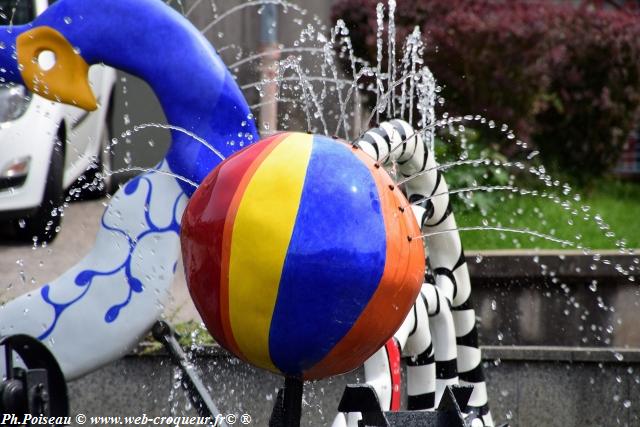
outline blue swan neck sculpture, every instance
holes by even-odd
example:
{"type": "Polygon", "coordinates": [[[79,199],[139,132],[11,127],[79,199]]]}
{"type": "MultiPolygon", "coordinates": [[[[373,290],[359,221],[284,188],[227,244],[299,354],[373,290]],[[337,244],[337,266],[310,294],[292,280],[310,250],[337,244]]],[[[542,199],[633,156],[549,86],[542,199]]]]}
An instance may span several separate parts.
{"type": "Polygon", "coordinates": [[[248,105],[230,73],[209,43],[187,20],[160,0],[59,0],[27,26],[0,27],[0,81],[24,84],[34,92],[47,98],[91,110],[98,106],[88,83],[87,72],[90,65],[102,63],[124,70],[145,80],[154,90],[172,127],[172,144],[157,169],[134,178],[113,196],[103,215],[94,247],[84,258],[58,278],[0,307],[0,336],[22,333],[37,337],[50,348],[58,360],[67,379],[77,378],[126,354],[149,329],[162,312],[180,257],[179,242],[180,220],[188,199],[195,190],[194,186],[172,175],[198,183],[226,157],[259,138],[248,105]],[[53,51],[56,63],[49,69],[39,64],[40,52],[53,51]]]}
{"type": "MultiPolygon", "coordinates": [[[[41,28],[49,28],[59,33],[88,65],[104,63],[139,77],[149,84],[158,98],[171,125],[188,131],[207,141],[216,149],[217,153],[183,132],[172,131],[173,143],[166,156],[167,163],[173,172],[198,184],[221,160],[245,145],[258,140],[258,136],[249,108],[233,77],[208,41],[181,15],[158,0],[114,0],[104,1],[82,0],[63,0],[55,3],[32,23],[1,31],[1,38],[7,48],[13,50],[20,35],[41,28]]],[[[4,78],[9,81],[31,85],[19,70],[18,61],[9,61],[4,78]]],[[[181,186],[189,196],[195,189],[185,182],[181,186]]],[[[35,48],[38,50],[52,48],[45,43],[35,48]]],[[[43,96],[55,99],[56,93],[52,96],[39,92],[43,96]]]]}

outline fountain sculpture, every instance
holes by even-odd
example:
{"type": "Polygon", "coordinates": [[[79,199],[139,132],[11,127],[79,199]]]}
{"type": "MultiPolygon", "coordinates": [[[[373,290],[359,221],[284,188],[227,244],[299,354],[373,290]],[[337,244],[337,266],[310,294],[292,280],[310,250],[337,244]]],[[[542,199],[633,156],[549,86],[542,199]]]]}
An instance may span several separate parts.
{"type": "MultiPolygon", "coordinates": [[[[416,102],[423,113],[420,132],[401,120],[384,123],[349,144],[319,135],[280,134],[260,142],[248,105],[233,78],[209,43],[185,18],[158,0],[59,0],[31,24],[0,28],[1,60],[4,81],[24,84],[32,91],[50,99],[91,110],[97,106],[86,76],[89,65],[104,63],[147,80],[159,98],[170,125],[173,142],[158,168],[134,178],[115,194],[104,213],[96,244],[88,255],[58,279],[0,307],[0,335],[28,334],[44,342],[55,356],[67,380],[74,379],[126,354],[160,315],[159,300],[165,299],[178,262],[181,216],[188,203],[181,239],[191,293],[213,337],[238,356],[261,367],[302,379],[316,379],[352,370],[372,356],[365,365],[366,378],[375,388],[384,408],[398,409],[397,368],[401,355],[409,356],[409,408],[434,409],[448,385],[459,383],[473,385],[473,393],[465,412],[471,425],[491,425],[465,260],[448,199],[447,188],[432,153],[433,96],[420,96],[416,102]],[[424,268],[423,237],[427,243],[435,284],[422,283],[424,268]],[[397,162],[408,201],[382,166],[397,162]],[[53,52],[56,62],[50,70],[38,65],[42,52],[53,52]]],[[[433,77],[409,58],[411,85],[397,84],[409,98],[409,116],[413,111],[413,94],[433,93],[433,77]]],[[[419,49],[415,34],[409,50],[419,49]]],[[[335,423],[348,422],[341,414],[335,423]]],[[[339,100],[343,115],[347,103],[339,100]]]]}

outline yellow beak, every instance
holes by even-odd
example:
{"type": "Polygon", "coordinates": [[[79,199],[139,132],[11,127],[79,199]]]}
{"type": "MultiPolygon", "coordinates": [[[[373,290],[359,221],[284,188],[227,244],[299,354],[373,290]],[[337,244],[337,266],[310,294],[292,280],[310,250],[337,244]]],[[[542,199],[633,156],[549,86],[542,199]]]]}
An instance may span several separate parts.
{"type": "Polygon", "coordinates": [[[89,66],[59,31],[47,26],[41,26],[25,32],[17,37],[16,45],[19,68],[26,86],[33,92],[50,100],[64,103],[92,111],[97,108],[97,101],[90,87],[88,79],[89,66]]]}

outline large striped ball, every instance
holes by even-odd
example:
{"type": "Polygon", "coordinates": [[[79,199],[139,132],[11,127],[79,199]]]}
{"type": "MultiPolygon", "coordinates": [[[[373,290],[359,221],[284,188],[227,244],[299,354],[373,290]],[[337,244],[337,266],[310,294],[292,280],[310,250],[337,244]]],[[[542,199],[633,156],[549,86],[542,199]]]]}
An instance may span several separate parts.
{"type": "Polygon", "coordinates": [[[181,239],[187,282],[195,304],[207,327],[218,343],[245,361],[273,372],[305,379],[318,379],[347,372],[358,367],[390,338],[404,320],[418,294],[424,275],[424,250],[419,229],[408,202],[386,172],[362,151],[343,142],[322,136],[297,133],[281,133],[251,145],[222,162],[202,183],[191,199],[183,217],[181,239]]]}

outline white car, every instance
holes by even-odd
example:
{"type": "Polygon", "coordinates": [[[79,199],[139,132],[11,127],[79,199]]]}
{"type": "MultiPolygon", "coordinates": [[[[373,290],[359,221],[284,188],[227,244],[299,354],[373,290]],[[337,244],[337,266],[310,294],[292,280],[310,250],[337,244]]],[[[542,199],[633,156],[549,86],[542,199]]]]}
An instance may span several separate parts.
{"type": "MultiPolygon", "coordinates": [[[[100,108],[90,113],[78,108],[50,101],[31,93],[22,85],[0,85],[0,222],[5,228],[10,227],[19,238],[30,240],[35,237],[40,241],[51,241],[58,232],[61,218],[58,209],[64,202],[68,190],[73,186],[86,194],[95,195],[103,194],[110,190],[107,175],[102,173],[103,169],[110,170],[112,153],[107,149],[110,139],[109,108],[116,77],[115,70],[98,64],[90,69],[90,81],[100,108]]],[[[29,22],[48,7],[54,1],[40,0],[0,0],[0,24],[5,25],[12,21],[14,25],[29,22]]]]}

